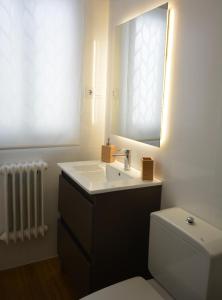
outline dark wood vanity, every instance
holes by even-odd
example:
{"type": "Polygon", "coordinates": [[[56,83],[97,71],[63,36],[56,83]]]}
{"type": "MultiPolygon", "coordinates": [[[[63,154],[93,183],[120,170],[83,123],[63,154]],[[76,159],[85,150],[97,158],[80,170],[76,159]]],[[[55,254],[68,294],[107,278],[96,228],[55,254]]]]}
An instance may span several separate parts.
{"type": "Polygon", "coordinates": [[[148,268],[148,246],[150,213],[160,209],[161,189],[161,185],[95,194],[89,194],[68,176],[62,172],[59,181],[59,206],[60,218],[58,221],[58,252],[61,262],[62,268],[69,274],[78,293],[79,297],[83,296],[114,283],[135,276],[149,277],[148,268]]]}

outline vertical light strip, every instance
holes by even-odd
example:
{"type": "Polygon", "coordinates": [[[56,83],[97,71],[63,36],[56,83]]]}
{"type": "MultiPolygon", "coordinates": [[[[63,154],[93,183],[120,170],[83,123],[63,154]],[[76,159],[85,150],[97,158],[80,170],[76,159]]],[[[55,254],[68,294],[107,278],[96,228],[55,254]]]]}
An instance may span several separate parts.
{"type": "Polygon", "coordinates": [[[96,40],[94,40],[93,43],[93,57],[92,74],[92,102],[91,115],[92,123],[94,126],[95,122],[95,113],[96,91],[96,61],[97,47],[96,40]]]}
{"type": "Polygon", "coordinates": [[[172,72],[172,61],[173,59],[172,54],[173,50],[174,32],[175,15],[174,10],[170,9],[168,17],[168,27],[167,40],[166,59],[165,80],[164,89],[163,110],[162,119],[161,138],[161,142],[160,140],[161,145],[165,144],[167,140],[169,132],[168,133],[169,125],[169,119],[170,103],[170,99],[172,72]]]}

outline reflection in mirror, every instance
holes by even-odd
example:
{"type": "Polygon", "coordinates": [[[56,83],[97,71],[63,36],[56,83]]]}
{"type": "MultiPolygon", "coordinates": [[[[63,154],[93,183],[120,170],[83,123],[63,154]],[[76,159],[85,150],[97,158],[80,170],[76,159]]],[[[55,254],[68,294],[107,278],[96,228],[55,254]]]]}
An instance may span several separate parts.
{"type": "Polygon", "coordinates": [[[116,27],[115,50],[114,61],[113,84],[112,119],[112,133],[155,146],[160,146],[161,119],[164,89],[164,75],[167,28],[167,16],[168,6],[166,4],[135,18],[128,22],[120,25],[116,27]]]}

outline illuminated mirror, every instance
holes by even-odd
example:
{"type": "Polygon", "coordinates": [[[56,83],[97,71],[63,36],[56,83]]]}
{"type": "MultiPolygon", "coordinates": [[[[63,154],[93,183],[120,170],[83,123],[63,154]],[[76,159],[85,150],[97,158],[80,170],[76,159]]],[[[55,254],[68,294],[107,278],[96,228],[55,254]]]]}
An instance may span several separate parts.
{"type": "Polygon", "coordinates": [[[155,146],[160,146],[161,120],[164,91],[165,64],[167,33],[167,25],[168,5],[166,4],[141,15],[116,27],[114,60],[113,83],[112,112],[112,133],[124,137],[155,146]]]}

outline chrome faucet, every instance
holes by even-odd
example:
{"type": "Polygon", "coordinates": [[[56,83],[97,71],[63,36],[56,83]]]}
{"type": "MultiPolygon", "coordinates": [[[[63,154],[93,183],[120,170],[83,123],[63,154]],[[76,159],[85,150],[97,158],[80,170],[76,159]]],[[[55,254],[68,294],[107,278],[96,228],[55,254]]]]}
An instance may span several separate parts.
{"type": "Polygon", "coordinates": [[[124,170],[130,170],[131,166],[131,150],[127,149],[124,149],[122,150],[123,152],[113,154],[112,156],[116,157],[120,156],[124,156],[124,170]]]}

